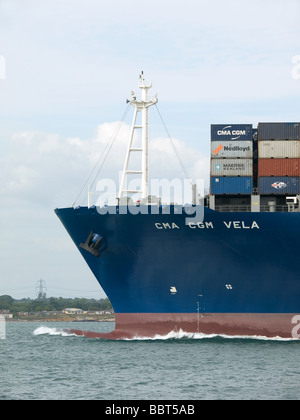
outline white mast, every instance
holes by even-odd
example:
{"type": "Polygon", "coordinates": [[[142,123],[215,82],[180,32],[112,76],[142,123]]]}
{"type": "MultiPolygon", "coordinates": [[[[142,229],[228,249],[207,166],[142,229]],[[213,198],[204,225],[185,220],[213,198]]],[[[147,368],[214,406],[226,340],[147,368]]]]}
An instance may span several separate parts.
{"type": "Polygon", "coordinates": [[[150,99],[148,97],[148,91],[152,86],[152,82],[145,83],[143,72],[140,73],[138,86],[141,90],[141,101],[137,100],[134,92],[131,91],[132,97],[129,103],[136,108],[135,109],[127,152],[122,176],[118,198],[121,199],[124,195],[137,193],[141,193],[141,199],[148,199],[148,108],[158,102],[157,97],[150,99]],[[125,184],[126,176],[130,174],[136,174],[141,175],[141,190],[125,190],[125,184]],[[128,170],[130,156],[132,152],[142,152],[142,161],[141,170],[128,170]],[[142,129],[142,148],[134,148],[133,145],[134,134],[136,129],[142,129]],[[141,112],[141,125],[137,125],[136,123],[138,112],[141,112]]]}

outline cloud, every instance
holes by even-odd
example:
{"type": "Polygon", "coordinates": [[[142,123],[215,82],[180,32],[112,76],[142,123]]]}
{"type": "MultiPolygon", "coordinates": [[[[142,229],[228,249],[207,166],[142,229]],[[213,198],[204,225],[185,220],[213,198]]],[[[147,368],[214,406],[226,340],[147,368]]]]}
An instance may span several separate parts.
{"type": "MultiPolygon", "coordinates": [[[[71,205],[90,174],[89,184],[103,177],[112,179],[118,182],[119,173],[123,168],[131,126],[125,123],[114,122],[101,124],[97,128],[95,137],[90,139],[72,138],[65,138],[57,134],[38,132],[20,132],[15,134],[10,141],[8,153],[0,159],[2,169],[0,177],[0,194],[7,199],[37,203],[46,206],[71,205]],[[100,166],[102,166],[101,172],[97,175],[100,166]]],[[[173,148],[169,138],[159,137],[149,141],[151,175],[156,178],[183,178],[184,174],[173,148]]],[[[209,169],[208,158],[178,139],[172,140],[191,178],[207,177],[209,169]]],[[[136,164],[140,166],[140,156],[136,156],[136,164]]],[[[86,196],[87,188],[83,195],[86,196]]]]}

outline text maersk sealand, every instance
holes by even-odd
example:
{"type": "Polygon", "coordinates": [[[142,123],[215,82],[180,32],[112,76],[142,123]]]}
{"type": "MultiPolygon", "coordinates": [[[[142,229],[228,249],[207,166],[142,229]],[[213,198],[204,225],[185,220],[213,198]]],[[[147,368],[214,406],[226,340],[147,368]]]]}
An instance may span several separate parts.
{"type": "MultiPolygon", "coordinates": [[[[298,338],[300,305],[299,256],[300,215],[297,195],[286,212],[279,211],[268,197],[260,197],[256,190],[249,196],[209,196],[199,205],[197,195],[195,201],[202,209],[203,217],[191,218],[190,207],[181,207],[170,205],[165,207],[148,195],[148,108],[157,102],[157,98],[148,99],[148,90],[152,85],[146,84],[142,73],[139,84],[143,99],[137,100],[133,91],[130,103],[135,109],[131,133],[117,205],[104,211],[94,206],[56,209],[56,213],[110,300],[115,311],[116,325],[114,332],[105,334],[73,330],[78,335],[114,339],[162,335],[181,330],[187,333],[195,333],[298,338]],[[138,211],[134,212],[127,211],[128,195],[138,192],[126,190],[125,176],[129,174],[128,165],[131,152],[142,153],[142,171],[137,171],[141,176],[140,202],[132,203],[138,211]],[[133,134],[137,128],[142,129],[142,147],[133,147],[133,134]],[[136,125],[136,118],[141,111],[143,123],[136,125]],[[249,198],[250,207],[246,203],[249,198]]],[[[249,127],[245,141],[249,141],[249,127]]]]}

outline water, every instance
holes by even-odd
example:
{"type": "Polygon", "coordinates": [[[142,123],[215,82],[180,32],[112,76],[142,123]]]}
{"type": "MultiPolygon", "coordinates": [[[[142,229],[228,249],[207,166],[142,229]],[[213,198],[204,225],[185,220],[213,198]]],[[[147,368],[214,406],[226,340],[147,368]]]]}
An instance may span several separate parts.
{"type": "Polygon", "coordinates": [[[273,340],[262,338],[230,338],[174,333],[166,337],[159,337],[155,339],[142,339],[114,341],[99,339],[90,339],[74,336],[63,332],[63,328],[76,328],[97,331],[111,331],[114,327],[114,323],[6,323],[6,340],[0,340],[0,399],[47,400],[67,399],[72,400],[86,399],[91,400],[189,400],[270,399],[300,399],[300,341],[286,340],[273,340]]]}

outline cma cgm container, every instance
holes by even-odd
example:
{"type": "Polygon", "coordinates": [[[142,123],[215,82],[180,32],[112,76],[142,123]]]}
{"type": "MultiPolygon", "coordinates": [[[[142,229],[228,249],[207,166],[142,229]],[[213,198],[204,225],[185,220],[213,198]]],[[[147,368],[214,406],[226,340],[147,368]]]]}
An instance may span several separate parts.
{"type": "Polygon", "coordinates": [[[284,141],[258,141],[258,155],[260,159],[263,158],[267,159],[274,158],[300,158],[300,141],[284,141]]]}
{"type": "Polygon", "coordinates": [[[230,124],[224,125],[211,125],[211,141],[252,141],[252,125],[247,124],[239,125],[230,124]]]}
{"type": "Polygon", "coordinates": [[[258,140],[300,140],[300,122],[293,123],[258,123],[258,140]]]}
{"type": "Polygon", "coordinates": [[[262,195],[267,195],[272,194],[276,195],[295,194],[299,194],[300,190],[300,177],[260,177],[258,182],[259,188],[259,193],[262,195]]]}
{"type": "Polygon", "coordinates": [[[221,195],[225,194],[234,195],[240,194],[244,195],[248,195],[252,194],[253,184],[253,177],[211,177],[211,195],[221,195]]]}
{"type": "Polygon", "coordinates": [[[211,144],[211,158],[240,158],[249,159],[253,157],[253,141],[224,141],[220,142],[214,141],[211,144]]]}
{"type": "Polygon", "coordinates": [[[259,159],[258,168],[258,176],[262,177],[275,176],[283,176],[300,177],[300,159],[259,159]]]}
{"type": "Polygon", "coordinates": [[[211,176],[253,176],[253,159],[211,159],[211,176]]]}

